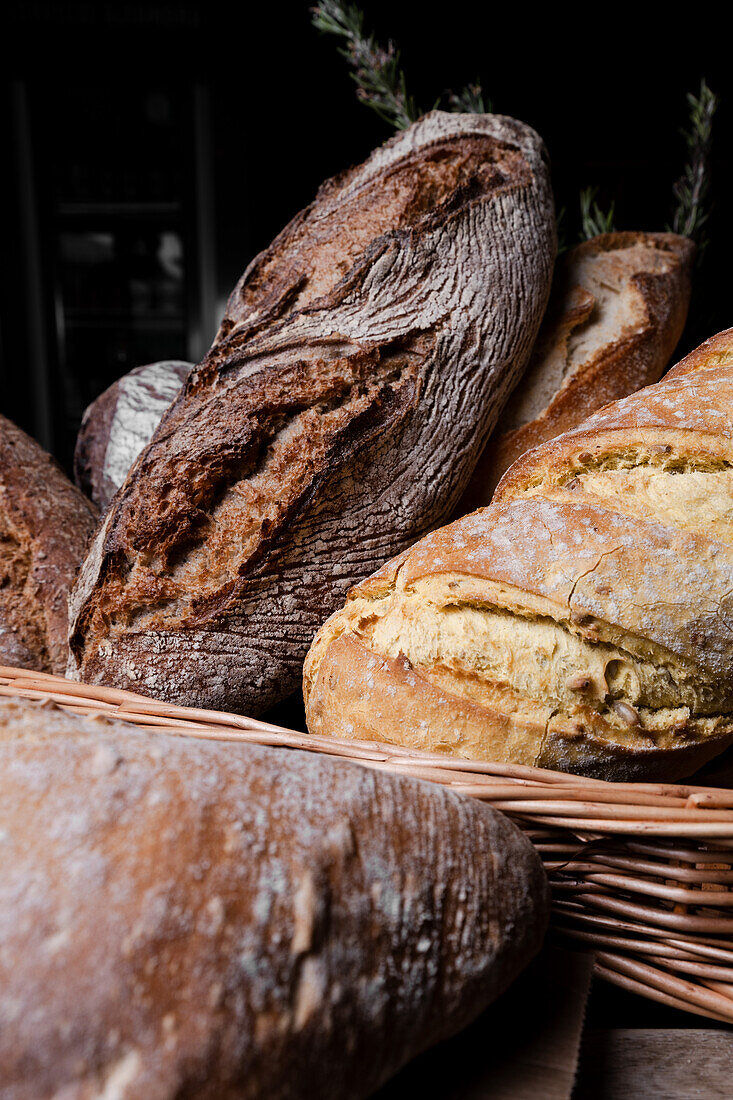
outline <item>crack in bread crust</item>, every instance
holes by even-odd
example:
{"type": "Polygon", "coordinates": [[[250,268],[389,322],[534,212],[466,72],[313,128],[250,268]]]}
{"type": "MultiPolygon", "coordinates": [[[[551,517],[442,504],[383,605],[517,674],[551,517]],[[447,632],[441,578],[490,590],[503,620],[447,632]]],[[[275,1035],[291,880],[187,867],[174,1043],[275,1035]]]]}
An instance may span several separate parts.
{"type": "Polygon", "coordinates": [[[307,660],[304,688],[309,729],[336,734],[344,715],[356,714],[351,736],[371,736],[476,758],[539,764],[610,778],[684,778],[733,742],[733,404],[733,329],[698,350],[664,382],[606,408],[583,425],[521,458],[501,483],[494,504],[431,534],[358,588],[318,635],[307,660]],[[385,662],[368,680],[363,672],[370,659],[385,662]],[[370,705],[381,718],[367,716],[370,705]]]}
{"type": "Polygon", "coordinates": [[[450,115],[435,111],[373,155],[366,164],[330,184],[243,276],[217,341],[166,414],[111,506],[73,595],[69,675],[195,705],[258,713],[296,687],[312,634],[354,584],[450,515],[503,402],[527,359],[547,300],[555,241],[549,180],[542,144],[528,127],[497,116],[450,115]],[[379,192],[385,204],[378,212],[370,200],[379,192]],[[348,212],[360,210],[358,226],[348,212]]]}
{"type": "Polygon", "coordinates": [[[240,425],[251,419],[251,435],[246,445],[240,440],[227,453],[218,439],[210,441],[208,453],[198,456],[207,473],[199,491],[170,468],[170,489],[161,505],[153,532],[147,522],[146,509],[135,501],[117,523],[126,525],[125,537],[135,552],[129,555],[122,575],[102,590],[95,612],[112,633],[131,628],[160,630],[217,617],[236,601],[238,577],[258,558],[296,509],[305,489],[346,443],[345,434],[360,420],[403,399],[414,402],[419,395],[416,375],[419,356],[428,354],[428,341],[418,337],[382,354],[355,349],[350,357],[320,364],[320,370],[285,369],[278,377],[269,409],[265,403],[268,395],[259,394],[255,404],[250,393],[234,387],[226,394],[231,416],[239,403],[240,425]]]}

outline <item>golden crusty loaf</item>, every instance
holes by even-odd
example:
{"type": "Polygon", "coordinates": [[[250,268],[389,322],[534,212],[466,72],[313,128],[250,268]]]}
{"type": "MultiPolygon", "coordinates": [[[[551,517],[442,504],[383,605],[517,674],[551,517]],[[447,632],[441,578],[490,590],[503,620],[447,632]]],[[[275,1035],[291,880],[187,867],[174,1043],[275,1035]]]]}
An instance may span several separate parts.
{"type": "Polygon", "coordinates": [[[0,709],[0,1092],[1,1100],[222,1100],[365,1097],[412,1056],[464,1026],[505,987],[539,948],[547,923],[549,900],[545,874],[534,848],[506,817],[479,803],[434,786],[303,753],[142,733],[118,723],[74,719],[53,707],[2,701],[0,709]]]}
{"type": "Polygon", "coordinates": [[[688,775],[733,741],[733,329],[708,340],[657,384],[602,409],[579,427],[522,456],[501,481],[493,504],[433,533],[352,591],[346,606],[324,625],[307,657],[304,688],[311,732],[380,739],[472,758],[526,763],[614,779],[674,779],[688,775]]]}
{"type": "Polygon", "coordinates": [[[0,415],[0,663],[63,674],[67,663],[68,594],[97,522],[96,510],[69,481],[52,457],[12,422],[0,415]]]}
{"type": "Polygon", "coordinates": [[[365,164],[330,182],[250,268],[232,296],[219,336],[204,362],[194,370],[119,491],[90,552],[72,600],[70,675],[188,704],[258,712],[298,686],[305,654],[317,626],[341,603],[348,588],[451,514],[510,388],[528,359],[547,299],[556,244],[545,151],[534,130],[502,116],[433,112],[377,150],[365,164]]]}
{"type": "Polygon", "coordinates": [[[524,452],[574,427],[603,406],[659,380],[682,334],[689,304],[694,244],[688,238],[668,233],[617,232],[597,236],[571,249],[557,265],[550,302],[528,368],[504,409],[455,513],[461,515],[490,503],[495,487],[509,466],[524,452]]]}

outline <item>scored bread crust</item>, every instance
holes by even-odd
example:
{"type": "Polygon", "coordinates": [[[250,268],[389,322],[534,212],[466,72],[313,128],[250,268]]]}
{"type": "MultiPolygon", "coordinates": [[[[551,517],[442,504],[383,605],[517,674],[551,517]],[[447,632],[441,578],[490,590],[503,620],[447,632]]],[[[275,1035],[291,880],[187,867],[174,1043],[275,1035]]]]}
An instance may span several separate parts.
{"type": "Polygon", "coordinates": [[[63,675],[67,663],[68,595],[97,523],[97,511],[70,482],[53,458],[12,422],[0,415],[0,663],[24,667],[63,675]]]}
{"type": "Polygon", "coordinates": [[[604,408],[579,427],[522,456],[504,477],[491,505],[433,533],[353,590],[346,605],[324,625],[307,657],[304,680],[308,726],[312,732],[383,740],[480,759],[514,761],[613,779],[677,779],[689,775],[733,740],[733,329],[706,342],[659,383],[604,408]]]}
{"type": "Polygon", "coordinates": [[[259,712],[296,688],[312,635],[353,584],[450,515],[506,396],[529,354],[546,303],[555,244],[552,203],[544,148],[533,130],[509,118],[434,112],[386,144],[363,165],[328,184],[246,275],[232,297],[218,340],[164,417],[150,445],[137,460],[105,519],[74,592],[69,675],[194,705],[259,712]]]}
{"type": "Polygon", "coordinates": [[[526,371],[504,409],[455,512],[457,516],[489,504],[499,479],[521,454],[578,425],[600,407],[656,382],[664,371],[684,329],[691,291],[691,271],[696,247],[689,238],[669,233],[617,232],[597,236],[571,249],[557,266],[550,303],[526,371]]]}
{"type": "Polygon", "coordinates": [[[502,991],[541,946],[549,911],[549,890],[539,856],[517,827],[497,811],[443,788],[307,753],[249,745],[221,744],[132,729],[112,720],[74,718],[51,705],[1,700],[0,731],[0,1093],[4,1100],[138,1098],[146,1100],[233,1100],[366,1097],[410,1058],[461,1029],[502,991]]]}
{"type": "MultiPolygon", "coordinates": [[[[690,275],[695,249],[691,239],[668,233],[620,232],[600,235],[575,247],[557,264],[551,297],[530,361],[519,385],[507,403],[456,509],[457,517],[488,503],[501,476],[519,455],[581,422],[603,405],[650,384],[661,376],[684,328],[691,289],[690,275]]],[[[85,412],[75,450],[75,479],[81,488],[104,512],[138,454],[150,441],[158,423],[193,365],[171,361],[138,367],[113,384],[85,412]]],[[[297,298],[287,296],[272,275],[286,271],[291,282],[298,280],[289,262],[283,262],[280,238],[247,269],[231,296],[220,333],[229,333],[235,325],[252,327],[276,308],[279,316],[297,305],[297,298]]],[[[299,231],[289,230],[301,249],[308,248],[307,218],[298,218],[299,231]]]]}

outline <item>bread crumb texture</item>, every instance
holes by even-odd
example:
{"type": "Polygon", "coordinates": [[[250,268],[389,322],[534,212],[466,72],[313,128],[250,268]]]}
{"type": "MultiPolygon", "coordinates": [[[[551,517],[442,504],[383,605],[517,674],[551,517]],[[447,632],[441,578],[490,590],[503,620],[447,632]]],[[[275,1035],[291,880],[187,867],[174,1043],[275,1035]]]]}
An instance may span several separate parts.
{"type": "Polygon", "coordinates": [[[304,685],[310,731],[390,741],[476,759],[511,761],[614,778],[681,778],[733,741],[733,331],[729,331],[707,342],[658,384],[605,408],[578,428],[523,456],[505,476],[493,504],[431,534],[358,588],[318,634],[307,660],[304,685]]]}
{"type": "Polygon", "coordinates": [[[0,707],[0,1092],[1,1100],[133,1100],[365,1097],[413,1055],[460,1029],[503,990],[541,945],[550,909],[546,877],[534,848],[508,819],[488,807],[435,786],[304,753],[143,733],[110,720],[73,718],[52,705],[3,700],[0,707]]]}

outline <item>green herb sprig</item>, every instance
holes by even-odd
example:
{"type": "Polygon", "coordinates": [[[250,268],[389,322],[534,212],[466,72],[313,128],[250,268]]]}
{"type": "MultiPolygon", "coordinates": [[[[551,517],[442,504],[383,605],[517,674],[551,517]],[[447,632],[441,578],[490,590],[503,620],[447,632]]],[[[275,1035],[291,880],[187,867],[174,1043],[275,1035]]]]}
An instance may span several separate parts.
{"type": "Polygon", "coordinates": [[[713,119],[720,101],[702,78],[699,95],[687,94],[689,112],[688,127],[682,131],[688,149],[688,158],[682,175],[672,187],[676,205],[672,221],[668,229],[693,239],[701,252],[707,243],[707,237],[704,231],[710,212],[708,206],[713,119]]]}
{"type": "MultiPolygon", "coordinates": [[[[364,30],[364,15],[357,5],[346,0],[320,0],[311,10],[313,26],[319,31],[339,38],[342,42],[339,52],[349,64],[359,100],[376,112],[384,121],[400,130],[406,129],[423,113],[407,90],[406,76],[400,65],[400,53],[391,39],[384,46],[364,30]]],[[[709,217],[710,162],[712,141],[712,122],[720,101],[702,78],[698,95],[688,94],[689,122],[683,133],[689,153],[683,174],[674,185],[673,192],[676,203],[669,230],[692,238],[697,243],[699,257],[707,242],[704,229],[709,217]]],[[[598,188],[588,187],[580,192],[581,240],[615,231],[615,202],[603,210],[597,200],[598,188]]],[[[446,107],[453,112],[488,113],[494,109],[477,80],[458,92],[448,91],[442,97],[446,107]]],[[[557,218],[561,252],[570,246],[562,210],[557,218]]]]}
{"type": "Polygon", "coordinates": [[[613,202],[605,212],[601,209],[596,199],[598,189],[594,187],[587,187],[580,192],[581,230],[581,239],[589,239],[601,234],[614,232],[615,203],[613,202]]]}
{"type": "Polygon", "coordinates": [[[358,98],[377,113],[379,117],[399,130],[405,129],[421,115],[413,97],[408,94],[404,72],[400,68],[400,54],[390,39],[385,47],[378,44],[373,36],[364,33],[364,16],[356,5],[335,0],[321,0],[312,10],[312,23],[319,32],[341,38],[346,44],[338,51],[349,63],[352,69],[352,78],[356,84],[358,98]]]}
{"type": "MultiPolygon", "coordinates": [[[[356,5],[342,0],[321,0],[312,10],[312,24],[319,32],[341,38],[345,44],[338,51],[349,63],[359,100],[372,109],[386,122],[399,130],[405,129],[423,113],[407,90],[405,74],[400,67],[400,54],[393,41],[389,39],[385,47],[379,44],[373,35],[364,32],[364,15],[356,5]]],[[[448,92],[445,97],[450,110],[455,112],[484,113],[491,111],[491,105],[484,97],[481,85],[477,82],[466,86],[460,93],[448,92]]]]}
{"type": "Polygon", "coordinates": [[[490,100],[484,97],[483,89],[479,81],[465,86],[460,93],[450,92],[446,94],[447,102],[451,111],[457,112],[483,114],[492,112],[493,108],[490,100]]]}

